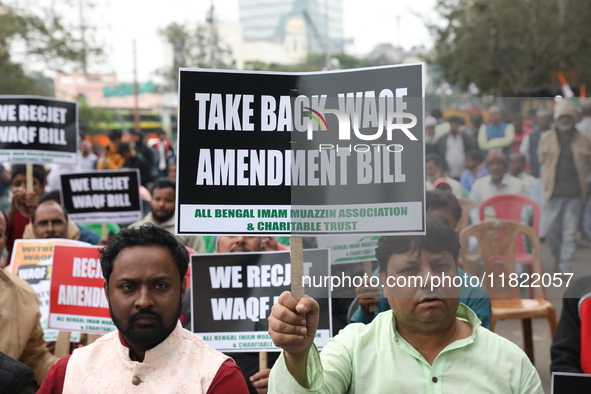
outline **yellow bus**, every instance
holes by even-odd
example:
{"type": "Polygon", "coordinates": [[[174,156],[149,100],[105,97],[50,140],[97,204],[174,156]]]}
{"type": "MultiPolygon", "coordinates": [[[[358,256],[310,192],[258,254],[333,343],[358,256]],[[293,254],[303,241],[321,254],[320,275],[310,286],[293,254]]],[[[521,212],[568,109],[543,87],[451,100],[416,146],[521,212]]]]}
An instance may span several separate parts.
{"type": "MultiPolygon", "coordinates": [[[[113,112],[113,117],[114,121],[108,122],[102,122],[97,125],[99,129],[103,130],[102,134],[108,134],[110,130],[121,130],[124,135],[135,130],[135,126],[134,109],[105,108],[105,110],[113,112]]],[[[140,128],[142,133],[156,134],[162,127],[162,120],[160,114],[154,110],[140,109],[140,128]]]]}

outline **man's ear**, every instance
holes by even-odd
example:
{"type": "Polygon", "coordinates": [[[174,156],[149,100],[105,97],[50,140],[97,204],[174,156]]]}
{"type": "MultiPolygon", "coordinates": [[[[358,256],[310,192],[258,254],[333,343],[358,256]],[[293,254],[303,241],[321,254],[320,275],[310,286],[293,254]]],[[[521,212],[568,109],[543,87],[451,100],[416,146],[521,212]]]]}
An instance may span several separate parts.
{"type": "Polygon", "coordinates": [[[183,277],[181,281],[181,298],[182,300],[185,296],[186,292],[186,277],[183,277]]]}
{"type": "Polygon", "coordinates": [[[108,302],[110,302],[109,297],[109,286],[107,281],[105,279],[104,281],[104,287],[103,285],[105,295],[108,302]]]}
{"type": "Polygon", "coordinates": [[[386,280],[387,280],[386,273],[380,270],[379,272],[379,276],[380,282],[383,288],[385,288],[387,283],[386,280]]]}

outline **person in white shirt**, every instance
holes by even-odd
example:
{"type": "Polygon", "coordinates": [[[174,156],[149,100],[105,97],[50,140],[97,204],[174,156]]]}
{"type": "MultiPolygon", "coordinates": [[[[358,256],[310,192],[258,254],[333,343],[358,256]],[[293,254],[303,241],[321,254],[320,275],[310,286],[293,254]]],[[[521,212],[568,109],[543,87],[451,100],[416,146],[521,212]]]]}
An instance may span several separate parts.
{"type": "Polygon", "coordinates": [[[445,164],[445,169],[450,177],[459,180],[465,167],[465,158],[467,152],[478,147],[474,137],[464,134],[461,130],[461,126],[463,122],[462,118],[455,116],[449,118],[449,123],[450,127],[449,132],[440,137],[437,143],[438,153],[444,160],[445,164]]]}
{"type": "Polygon", "coordinates": [[[96,169],[96,165],[98,157],[91,151],[92,145],[88,140],[83,140],[80,146],[80,150],[78,153],[79,166],[81,170],[85,172],[87,171],[91,171],[96,169]]]}
{"type": "MultiPolygon", "coordinates": [[[[489,174],[475,181],[470,193],[470,199],[476,202],[481,202],[489,198],[498,194],[523,194],[524,187],[523,181],[507,173],[508,167],[507,161],[503,153],[499,150],[492,150],[487,157],[487,167],[489,174]]],[[[472,223],[476,223],[480,222],[477,208],[473,208],[470,215],[472,223]]],[[[496,217],[493,208],[485,210],[485,219],[493,219],[496,217]]]]}

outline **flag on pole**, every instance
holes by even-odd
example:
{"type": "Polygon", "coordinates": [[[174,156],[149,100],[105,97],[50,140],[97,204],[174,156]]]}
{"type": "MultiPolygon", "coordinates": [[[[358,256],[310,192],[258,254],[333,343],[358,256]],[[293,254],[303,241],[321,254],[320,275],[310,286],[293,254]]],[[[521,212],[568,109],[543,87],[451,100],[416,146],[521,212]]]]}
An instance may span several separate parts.
{"type": "Polygon", "coordinates": [[[558,72],[558,78],[561,84],[561,88],[562,92],[564,98],[570,98],[574,97],[574,93],[568,83],[562,72],[558,72]]]}

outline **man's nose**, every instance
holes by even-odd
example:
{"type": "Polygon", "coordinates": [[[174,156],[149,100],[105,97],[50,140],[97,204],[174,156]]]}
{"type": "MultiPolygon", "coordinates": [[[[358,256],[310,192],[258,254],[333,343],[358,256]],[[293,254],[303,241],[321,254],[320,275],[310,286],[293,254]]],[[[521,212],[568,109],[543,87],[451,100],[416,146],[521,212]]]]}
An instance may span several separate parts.
{"type": "Polygon", "coordinates": [[[422,279],[422,288],[426,288],[439,287],[439,286],[433,284],[433,277],[437,275],[437,273],[430,269],[425,269],[421,271],[420,275],[422,279]]]}
{"type": "Polygon", "coordinates": [[[138,298],[136,299],[135,306],[138,309],[149,308],[154,306],[154,300],[150,291],[147,287],[143,287],[139,289],[138,294],[138,298]]]}

